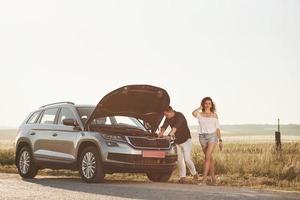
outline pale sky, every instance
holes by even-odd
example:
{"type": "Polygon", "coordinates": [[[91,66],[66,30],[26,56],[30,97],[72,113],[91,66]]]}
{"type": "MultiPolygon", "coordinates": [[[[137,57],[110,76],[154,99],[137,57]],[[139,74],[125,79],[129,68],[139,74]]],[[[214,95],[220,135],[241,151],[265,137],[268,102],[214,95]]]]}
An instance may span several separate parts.
{"type": "Polygon", "coordinates": [[[222,124],[276,123],[275,118],[280,117],[283,123],[300,123],[300,0],[280,0],[180,1],[144,1],[140,0],[132,1],[125,0],[115,1],[62,1],[0,0],[0,93],[0,127],[17,127],[29,113],[43,104],[67,100],[82,104],[96,104],[107,92],[127,84],[150,84],[165,88],[169,92],[172,107],[184,113],[190,124],[198,123],[191,115],[192,110],[197,107],[204,96],[210,96],[215,100],[219,117],[222,124]]]}

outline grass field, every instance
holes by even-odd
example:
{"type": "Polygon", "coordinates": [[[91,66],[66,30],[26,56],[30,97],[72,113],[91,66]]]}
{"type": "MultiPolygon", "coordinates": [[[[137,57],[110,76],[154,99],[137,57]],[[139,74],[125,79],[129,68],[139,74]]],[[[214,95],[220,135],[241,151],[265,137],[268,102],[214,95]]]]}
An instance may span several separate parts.
{"type": "MultiPolygon", "coordinates": [[[[222,152],[217,149],[214,154],[214,158],[216,163],[216,172],[218,175],[218,185],[225,185],[246,186],[262,188],[279,188],[289,190],[300,190],[300,139],[299,134],[300,126],[289,128],[294,133],[283,133],[282,136],[283,141],[281,154],[276,153],[274,146],[274,131],[264,129],[261,134],[251,134],[252,131],[259,131],[259,126],[252,127],[251,131],[243,130],[239,127],[231,127],[233,130],[225,129],[223,134],[224,148],[222,152]],[[243,133],[238,133],[239,130],[243,133]]],[[[16,169],[14,165],[14,152],[12,148],[13,139],[16,132],[15,130],[0,130],[0,172],[16,173],[16,169]]],[[[197,131],[191,127],[194,143],[193,158],[198,172],[202,173],[204,159],[203,154],[197,140],[197,131]]],[[[148,181],[145,175],[122,174],[107,175],[107,179],[135,181],[148,181]]],[[[78,173],[65,170],[43,170],[39,174],[56,175],[78,176],[78,173]]],[[[174,183],[177,179],[177,171],[175,171],[170,181],[174,183]]]]}
{"type": "MultiPolygon", "coordinates": [[[[221,125],[223,140],[224,143],[245,143],[249,144],[258,143],[274,143],[275,138],[274,137],[274,133],[277,129],[277,125],[223,125],[222,127],[221,125]]],[[[295,142],[300,141],[300,125],[281,125],[281,138],[283,143],[295,142]]],[[[13,143],[16,135],[17,129],[0,129],[0,149],[6,148],[13,148],[13,143]]],[[[198,130],[197,126],[189,126],[192,133],[192,137],[194,144],[199,144],[198,139],[198,130]]]]}

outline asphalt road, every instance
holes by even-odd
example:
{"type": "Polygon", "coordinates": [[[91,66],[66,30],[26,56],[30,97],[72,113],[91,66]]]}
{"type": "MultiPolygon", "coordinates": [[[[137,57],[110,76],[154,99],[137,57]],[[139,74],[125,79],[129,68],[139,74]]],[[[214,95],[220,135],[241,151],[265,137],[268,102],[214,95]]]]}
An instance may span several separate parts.
{"type": "Polygon", "coordinates": [[[192,185],[186,185],[167,183],[147,183],[141,182],[121,183],[116,181],[99,184],[88,184],[84,183],[78,178],[54,177],[49,177],[39,176],[35,179],[25,180],[21,179],[17,174],[6,174],[0,173],[0,199],[40,199],[38,200],[65,199],[75,200],[84,199],[137,199],[170,199],[174,200],[179,199],[185,199],[189,200],[196,199],[203,199],[207,200],[214,199],[223,200],[221,199],[246,200],[260,199],[267,200],[280,200],[287,199],[300,200],[300,193],[292,192],[275,192],[241,188],[235,187],[204,186],[192,185]]]}

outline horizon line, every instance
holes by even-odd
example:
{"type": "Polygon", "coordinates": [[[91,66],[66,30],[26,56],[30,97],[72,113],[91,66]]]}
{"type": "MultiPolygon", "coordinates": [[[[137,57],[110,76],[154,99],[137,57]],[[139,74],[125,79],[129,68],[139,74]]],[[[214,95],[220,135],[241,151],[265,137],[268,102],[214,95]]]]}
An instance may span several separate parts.
{"type": "MultiPolygon", "coordinates": [[[[259,125],[272,126],[276,126],[279,124],[274,124],[266,123],[262,124],[256,123],[240,123],[235,124],[222,124],[219,126],[244,126],[251,125],[249,126],[259,125]]],[[[15,127],[16,126],[0,126],[0,129],[18,129],[19,126],[15,127]]],[[[296,126],[300,126],[300,124],[294,123],[286,123],[284,124],[280,124],[280,126],[290,126],[294,125],[296,126]]],[[[198,126],[198,124],[189,124],[189,126],[198,126]]]]}

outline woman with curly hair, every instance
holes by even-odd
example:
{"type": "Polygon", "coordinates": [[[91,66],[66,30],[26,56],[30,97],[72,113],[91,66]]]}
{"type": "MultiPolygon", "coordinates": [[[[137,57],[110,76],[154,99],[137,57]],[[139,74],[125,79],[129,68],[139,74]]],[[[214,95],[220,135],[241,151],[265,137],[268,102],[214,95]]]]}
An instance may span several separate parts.
{"type": "Polygon", "coordinates": [[[214,168],[214,162],[212,154],[217,144],[218,144],[221,151],[223,147],[222,142],[219,122],[214,102],[211,97],[206,97],[202,99],[200,107],[196,109],[192,113],[194,117],[198,119],[199,127],[200,130],[199,135],[199,140],[203,151],[205,155],[205,159],[203,179],[203,184],[206,184],[207,180],[208,172],[211,176],[211,180],[212,184],[216,183],[214,168]]]}

